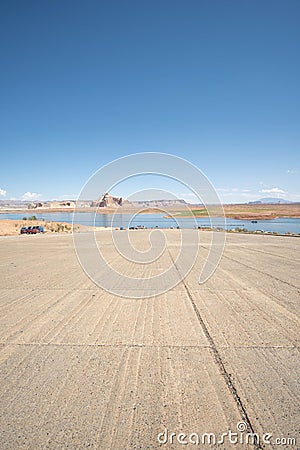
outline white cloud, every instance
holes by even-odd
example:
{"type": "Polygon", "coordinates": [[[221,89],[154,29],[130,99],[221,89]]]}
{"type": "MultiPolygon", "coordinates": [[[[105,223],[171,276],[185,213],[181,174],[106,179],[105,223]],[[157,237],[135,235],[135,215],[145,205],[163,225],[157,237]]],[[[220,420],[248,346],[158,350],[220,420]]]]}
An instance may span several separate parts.
{"type": "Polygon", "coordinates": [[[277,187],[273,187],[275,188],[265,189],[260,190],[260,193],[275,194],[287,194],[287,192],[277,187]]]}
{"type": "Polygon", "coordinates": [[[299,171],[295,169],[290,169],[286,170],[286,173],[289,174],[295,174],[299,173],[299,171]]]}
{"type": "Polygon", "coordinates": [[[29,192],[24,193],[22,197],[22,200],[36,200],[41,197],[41,194],[36,193],[32,192],[31,192],[27,191],[29,192]]]}
{"type": "Polygon", "coordinates": [[[5,197],[7,192],[6,190],[0,188],[0,196],[5,197]]]}

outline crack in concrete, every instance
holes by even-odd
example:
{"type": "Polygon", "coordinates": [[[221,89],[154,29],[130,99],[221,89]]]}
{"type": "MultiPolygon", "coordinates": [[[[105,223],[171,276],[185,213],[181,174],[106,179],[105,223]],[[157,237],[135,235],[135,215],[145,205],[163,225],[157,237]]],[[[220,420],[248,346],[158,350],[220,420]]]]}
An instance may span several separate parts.
{"type": "MultiPolygon", "coordinates": [[[[98,343],[92,344],[84,343],[80,344],[76,343],[70,343],[64,342],[60,343],[46,342],[0,342],[0,346],[30,346],[65,347],[95,347],[120,348],[158,348],[179,349],[177,348],[186,349],[213,349],[212,345],[187,345],[161,344],[146,344],[114,343],[110,344],[106,343],[98,343]]],[[[240,346],[216,346],[217,349],[224,350],[232,349],[234,350],[243,349],[247,349],[264,350],[269,349],[282,350],[280,349],[293,350],[291,349],[299,350],[299,346],[260,346],[242,345],[240,346]]]]}
{"type": "MultiPolygon", "coordinates": [[[[255,432],[249,416],[241,398],[238,393],[229,373],[227,371],[224,364],[220,354],[214,341],[200,313],[196,304],[188,287],[183,278],[181,282],[182,282],[185,288],[187,294],[202,330],[208,341],[213,355],[216,363],[219,369],[220,373],[224,380],[240,412],[243,419],[247,425],[249,432],[254,434],[255,432]]],[[[182,276],[170,252],[169,253],[170,257],[179,275],[182,276]]],[[[262,450],[261,444],[256,444],[255,449],[258,450],[262,450]]]]}

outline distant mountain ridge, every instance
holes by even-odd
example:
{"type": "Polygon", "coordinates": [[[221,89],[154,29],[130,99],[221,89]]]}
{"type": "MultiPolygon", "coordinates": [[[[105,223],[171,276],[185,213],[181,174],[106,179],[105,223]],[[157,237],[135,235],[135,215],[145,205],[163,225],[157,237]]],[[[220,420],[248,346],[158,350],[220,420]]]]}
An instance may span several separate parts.
{"type": "Polygon", "coordinates": [[[292,203],[294,202],[284,199],[280,198],[266,197],[267,198],[262,198],[258,200],[254,201],[248,202],[248,204],[283,204],[292,203]]]}

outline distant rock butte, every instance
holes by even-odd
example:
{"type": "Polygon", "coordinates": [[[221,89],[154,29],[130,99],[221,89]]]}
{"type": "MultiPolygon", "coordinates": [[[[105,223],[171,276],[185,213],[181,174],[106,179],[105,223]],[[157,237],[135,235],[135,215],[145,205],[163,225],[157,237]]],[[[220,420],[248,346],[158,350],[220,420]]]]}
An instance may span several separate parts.
{"type": "Polygon", "coordinates": [[[104,195],[97,200],[92,202],[90,206],[93,207],[101,207],[114,208],[120,206],[122,206],[123,202],[123,201],[122,197],[115,197],[109,194],[110,193],[105,193],[104,195]]]}

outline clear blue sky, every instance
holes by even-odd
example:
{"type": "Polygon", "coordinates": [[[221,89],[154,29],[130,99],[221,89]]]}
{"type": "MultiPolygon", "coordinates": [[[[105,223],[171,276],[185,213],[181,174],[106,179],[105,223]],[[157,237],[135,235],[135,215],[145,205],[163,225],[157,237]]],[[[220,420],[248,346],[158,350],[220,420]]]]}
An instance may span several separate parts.
{"type": "Polygon", "coordinates": [[[79,0],[39,1],[3,0],[0,4],[0,83],[1,89],[0,146],[1,153],[0,198],[21,198],[26,193],[35,193],[46,199],[76,196],[87,178],[96,170],[113,159],[135,152],[154,151],[173,153],[189,160],[198,166],[215,185],[224,201],[244,201],[269,196],[279,196],[300,201],[300,101],[299,89],[300,69],[300,4],[299,0],[245,1],[215,0],[113,1],[79,0]]]}

